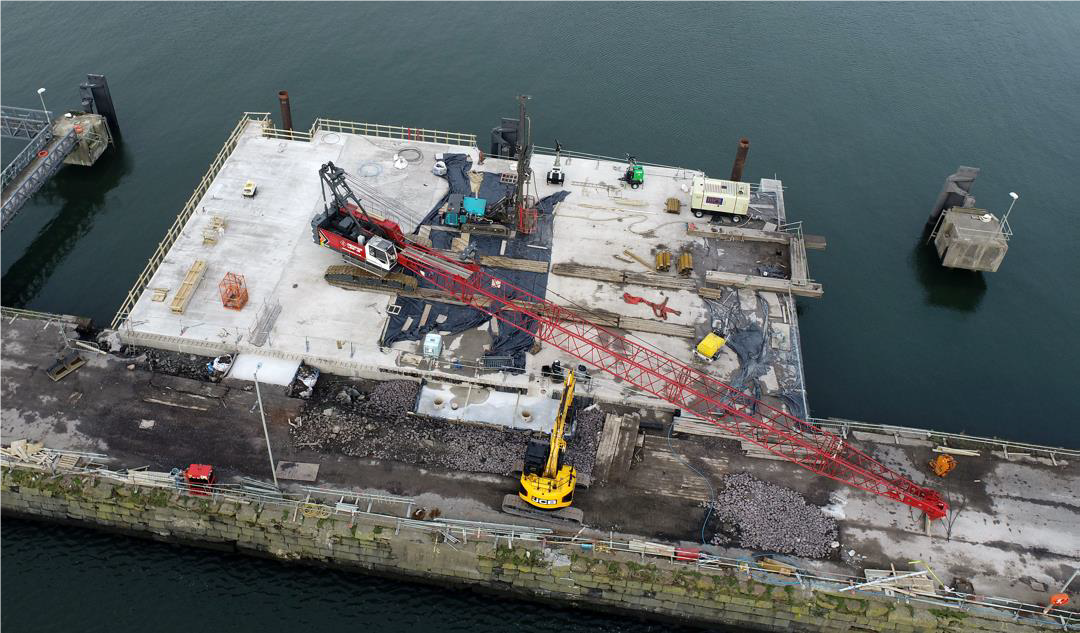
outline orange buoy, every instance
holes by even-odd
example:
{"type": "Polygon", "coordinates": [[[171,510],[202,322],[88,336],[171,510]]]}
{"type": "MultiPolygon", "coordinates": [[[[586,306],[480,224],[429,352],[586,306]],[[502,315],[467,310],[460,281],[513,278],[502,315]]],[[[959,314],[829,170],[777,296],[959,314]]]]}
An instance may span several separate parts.
{"type": "Polygon", "coordinates": [[[83,132],[83,127],[80,125],[76,125],[75,124],[74,129],[76,133],[81,135],[83,132]]]}
{"type": "Polygon", "coordinates": [[[1059,593],[1051,596],[1049,603],[1044,609],[1042,613],[1047,615],[1054,607],[1063,607],[1069,603],[1069,596],[1064,593],[1059,593]]]}
{"type": "Polygon", "coordinates": [[[37,154],[38,157],[41,158],[48,156],[48,151],[44,150],[40,150],[37,154]]]}

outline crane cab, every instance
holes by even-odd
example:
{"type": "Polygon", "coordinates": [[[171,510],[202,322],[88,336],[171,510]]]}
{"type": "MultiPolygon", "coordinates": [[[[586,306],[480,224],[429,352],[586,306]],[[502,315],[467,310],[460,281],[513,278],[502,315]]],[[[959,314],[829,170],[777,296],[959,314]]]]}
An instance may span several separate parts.
{"type": "Polygon", "coordinates": [[[365,248],[365,258],[369,263],[387,271],[392,270],[397,264],[397,253],[396,246],[391,242],[384,238],[373,236],[366,241],[365,248]]]}
{"type": "Polygon", "coordinates": [[[383,276],[392,271],[398,264],[398,251],[396,245],[388,239],[378,236],[363,228],[357,218],[350,214],[327,211],[314,218],[312,222],[313,233],[318,244],[340,253],[347,262],[357,266],[374,275],[383,276]]]}

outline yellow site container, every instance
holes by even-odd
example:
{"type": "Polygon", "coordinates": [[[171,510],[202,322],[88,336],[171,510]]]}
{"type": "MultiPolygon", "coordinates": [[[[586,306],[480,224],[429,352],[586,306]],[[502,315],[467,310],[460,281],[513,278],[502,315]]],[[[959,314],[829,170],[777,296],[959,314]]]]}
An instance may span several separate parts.
{"type": "Polygon", "coordinates": [[[710,362],[714,360],[726,343],[726,339],[714,332],[709,332],[698,344],[696,348],[697,355],[710,362]]]}

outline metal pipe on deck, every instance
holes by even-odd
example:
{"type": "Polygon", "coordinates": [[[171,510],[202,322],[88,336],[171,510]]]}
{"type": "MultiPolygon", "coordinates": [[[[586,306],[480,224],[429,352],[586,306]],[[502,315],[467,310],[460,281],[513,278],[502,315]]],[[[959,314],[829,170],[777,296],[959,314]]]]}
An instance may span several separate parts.
{"type": "Polygon", "coordinates": [[[278,92],[278,96],[281,110],[282,122],[282,129],[289,131],[293,130],[292,122],[290,101],[288,92],[284,90],[278,92]]]}
{"type": "Polygon", "coordinates": [[[732,169],[730,180],[738,182],[741,182],[744,168],[750,144],[748,138],[742,137],[739,141],[736,157],[732,169]]]}

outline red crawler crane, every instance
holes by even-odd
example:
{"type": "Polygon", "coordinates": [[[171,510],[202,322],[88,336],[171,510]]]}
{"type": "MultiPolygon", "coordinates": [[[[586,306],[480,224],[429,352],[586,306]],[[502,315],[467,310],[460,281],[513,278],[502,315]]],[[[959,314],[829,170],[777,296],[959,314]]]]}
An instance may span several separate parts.
{"type": "MultiPolygon", "coordinates": [[[[949,507],[933,489],[921,487],[851,446],[840,437],[757,400],[645,344],[622,337],[544,299],[531,294],[473,265],[454,261],[440,253],[408,240],[394,221],[370,218],[348,188],[331,179],[335,203],[313,220],[314,241],[356,259],[358,248],[348,248],[337,225],[347,216],[359,222],[364,235],[385,238],[397,248],[396,261],[391,257],[385,270],[391,271],[400,264],[428,283],[510,326],[525,332],[648,393],[809,470],[854,487],[898,501],[923,511],[933,521],[944,517],[949,507]],[[354,207],[341,204],[340,186],[355,202],[354,207]]],[[[340,177],[342,172],[329,163],[322,171],[340,177]]]]}

